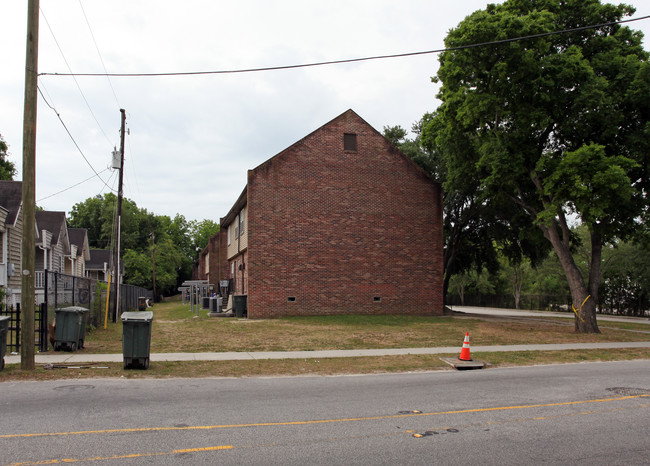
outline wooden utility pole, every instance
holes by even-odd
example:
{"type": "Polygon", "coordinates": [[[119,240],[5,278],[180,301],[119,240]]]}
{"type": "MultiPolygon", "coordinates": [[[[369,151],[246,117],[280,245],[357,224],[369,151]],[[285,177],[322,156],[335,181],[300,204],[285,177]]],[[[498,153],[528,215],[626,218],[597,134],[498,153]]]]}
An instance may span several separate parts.
{"type": "Polygon", "coordinates": [[[114,251],[113,270],[113,274],[116,291],[115,294],[114,303],[113,322],[117,322],[118,312],[119,312],[120,286],[119,276],[120,266],[120,242],[121,220],[121,216],[123,192],[124,151],[125,129],[125,122],[126,118],[124,109],[120,109],[121,114],[120,147],[120,158],[119,177],[118,188],[117,211],[116,222],[117,220],[116,237],[116,246],[114,251]]]}
{"type": "Polygon", "coordinates": [[[21,353],[21,370],[35,370],[35,275],[34,271],[35,265],[35,157],[36,136],[38,79],[38,41],[39,19],[39,0],[28,0],[28,15],[26,49],[25,85],[23,135],[23,166],[22,199],[23,230],[22,237],[22,279],[21,302],[21,334],[22,338],[21,353]]]}
{"type": "Polygon", "coordinates": [[[155,253],[156,249],[155,246],[155,232],[151,232],[152,248],[152,270],[153,292],[153,303],[157,302],[156,301],[156,289],[155,268],[155,253]]]}

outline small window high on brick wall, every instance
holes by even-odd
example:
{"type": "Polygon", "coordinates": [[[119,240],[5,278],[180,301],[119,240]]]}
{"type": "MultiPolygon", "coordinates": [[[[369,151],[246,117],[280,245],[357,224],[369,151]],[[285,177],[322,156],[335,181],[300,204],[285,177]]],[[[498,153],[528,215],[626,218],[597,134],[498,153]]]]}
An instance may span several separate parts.
{"type": "Polygon", "coordinates": [[[357,150],[357,135],[355,134],[349,133],[345,133],[343,138],[344,148],[345,151],[349,151],[356,152],[357,150]]]}

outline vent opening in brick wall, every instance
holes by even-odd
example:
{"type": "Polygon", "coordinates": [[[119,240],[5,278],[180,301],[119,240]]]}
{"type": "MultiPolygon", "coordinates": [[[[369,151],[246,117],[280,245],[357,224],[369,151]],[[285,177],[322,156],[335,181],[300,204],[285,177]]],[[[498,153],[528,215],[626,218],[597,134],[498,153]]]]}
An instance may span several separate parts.
{"type": "Polygon", "coordinates": [[[441,185],[352,110],[348,110],[248,172],[246,184],[238,199],[220,221],[223,228],[211,242],[210,251],[200,256],[198,260],[210,259],[209,267],[195,267],[198,278],[231,283],[225,294],[248,294],[247,309],[249,318],[277,318],[286,316],[356,314],[443,315],[443,210],[441,185]]]}
{"type": "Polygon", "coordinates": [[[345,133],[343,143],[344,141],[344,149],[345,151],[349,151],[356,152],[357,150],[357,134],[349,133],[345,133]]]}

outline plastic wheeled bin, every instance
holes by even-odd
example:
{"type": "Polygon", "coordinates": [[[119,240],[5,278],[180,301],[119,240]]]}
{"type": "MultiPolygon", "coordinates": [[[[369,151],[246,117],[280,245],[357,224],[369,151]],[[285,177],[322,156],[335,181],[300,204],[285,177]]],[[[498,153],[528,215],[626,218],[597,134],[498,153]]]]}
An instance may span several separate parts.
{"type": "Polygon", "coordinates": [[[239,318],[243,317],[247,315],[247,295],[233,295],[233,309],[235,316],[239,318]]]}
{"type": "Polygon", "coordinates": [[[60,308],[55,310],[55,337],[54,350],[59,351],[62,349],[68,351],[73,351],[84,347],[86,325],[88,320],[89,309],[77,306],[69,306],[71,307],[60,308]]]}
{"type": "Polygon", "coordinates": [[[151,327],[153,318],[153,311],[146,311],[142,312],[126,312],[122,313],[121,317],[123,328],[123,333],[122,337],[124,369],[131,368],[139,368],[148,369],[149,365],[150,357],[151,327]]]}
{"type": "Polygon", "coordinates": [[[8,332],[8,328],[10,317],[8,316],[0,316],[0,370],[3,370],[5,365],[4,357],[6,352],[6,340],[8,332]]]}

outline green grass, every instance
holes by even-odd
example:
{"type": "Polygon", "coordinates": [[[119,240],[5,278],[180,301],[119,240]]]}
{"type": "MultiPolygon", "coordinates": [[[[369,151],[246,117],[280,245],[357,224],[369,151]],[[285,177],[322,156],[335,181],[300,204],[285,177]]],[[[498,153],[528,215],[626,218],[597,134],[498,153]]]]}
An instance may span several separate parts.
{"type": "MultiPolygon", "coordinates": [[[[198,318],[179,302],[157,304],[153,309],[151,353],[186,352],[277,351],[427,347],[457,347],[460,352],[465,332],[469,332],[471,346],[519,344],[633,341],[650,341],[650,325],[600,321],[602,334],[575,334],[572,325],[560,325],[551,318],[538,318],[509,320],[501,318],[474,318],[451,316],[436,317],[348,315],[336,316],[296,317],[262,320],[208,317],[207,311],[200,311],[198,318]]],[[[0,381],[9,380],[91,377],[183,377],[324,374],[391,372],[448,369],[438,356],[422,355],[405,356],[292,360],[160,363],[152,362],[148,371],[122,370],[122,364],[110,364],[108,369],[83,368],[47,370],[40,366],[35,372],[24,373],[15,366],[8,366],[0,375],[0,381]]],[[[474,350],[471,355],[499,366],[573,362],[584,360],[650,359],[650,349],[627,349],[623,350],[598,350],[563,352],[534,352],[477,354],[474,350]]],[[[77,353],[121,353],[121,322],[108,324],[108,329],[99,328],[89,331],[86,336],[86,347],[77,353]]]]}
{"type": "MultiPolygon", "coordinates": [[[[151,352],[191,352],[276,351],[356,349],[460,346],[466,331],[470,333],[471,345],[498,345],[534,343],[562,343],[618,341],[650,341],[650,333],[636,333],[628,330],[650,331],[650,326],[641,324],[625,324],[625,329],[607,322],[601,324],[602,334],[575,334],[571,325],[560,325],[552,319],[547,320],[536,317],[529,320],[519,318],[514,321],[502,319],[455,317],[381,316],[354,315],[299,317],[259,320],[208,317],[208,311],[200,311],[198,317],[180,303],[165,303],[154,306],[153,312],[151,352]]],[[[121,322],[108,324],[108,329],[99,328],[87,333],[85,353],[121,353],[121,322]]]]}

